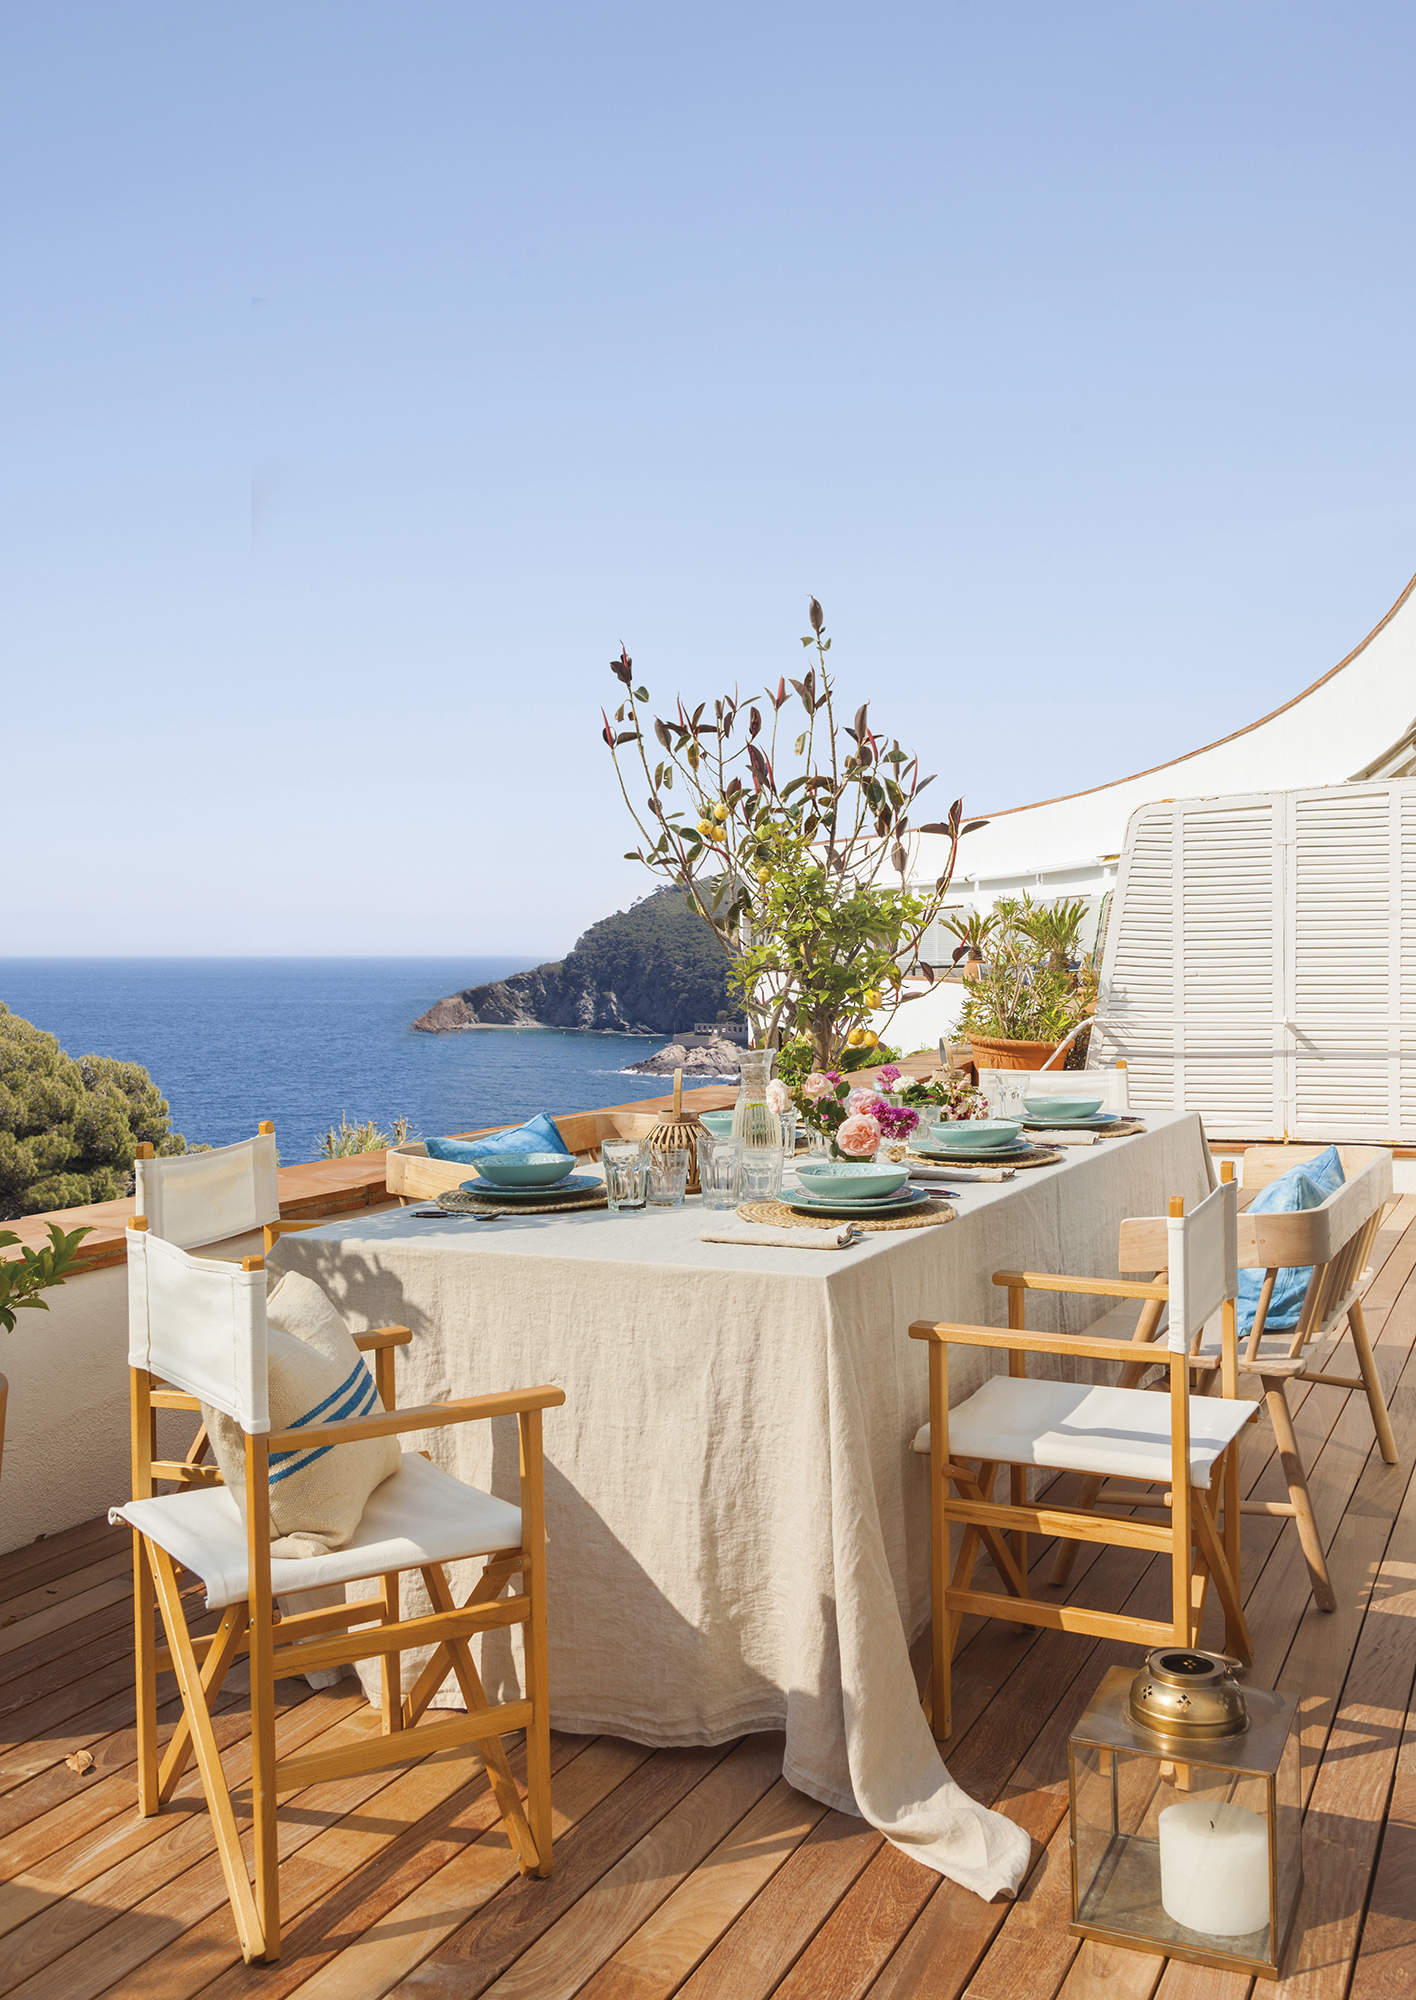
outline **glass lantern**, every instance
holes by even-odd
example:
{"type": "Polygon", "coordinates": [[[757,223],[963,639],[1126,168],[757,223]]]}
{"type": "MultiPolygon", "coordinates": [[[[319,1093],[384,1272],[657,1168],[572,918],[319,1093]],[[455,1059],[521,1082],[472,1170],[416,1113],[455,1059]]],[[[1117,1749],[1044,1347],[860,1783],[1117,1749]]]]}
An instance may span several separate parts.
{"type": "Polygon", "coordinates": [[[1171,1646],[1152,1653],[1140,1675],[1122,1667],[1109,1671],[1069,1743],[1072,1933],[1211,1966],[1275,1979],[1302,1885],[1300,1770],[1295,1701],[1279,1693],[1240,1689],[1224,1656],[1171,1646]]]}

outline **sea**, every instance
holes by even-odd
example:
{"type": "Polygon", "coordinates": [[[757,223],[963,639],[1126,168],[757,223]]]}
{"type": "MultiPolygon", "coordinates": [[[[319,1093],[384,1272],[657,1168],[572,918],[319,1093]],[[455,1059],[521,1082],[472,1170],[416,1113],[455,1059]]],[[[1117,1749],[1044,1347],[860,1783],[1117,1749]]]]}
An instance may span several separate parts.
{"type": "Polygon", "coordinates": [[[571,1112],[663,1093],[663,1078],[626,1074],[627,1066],[666,1045],[666,1038],[541,1029],[479,1029],[440,1034],[413,1032],[410,1023],[441,996],[525,969],[525,958],[64,958],[0,959],[0,999],[11,1011],[55,1035],[69,1055],[104,1054],[143,1064],[171,1105],[172,1127],[190,1141],[219,1145],[251,1135],[261,1119],[274,1119],[281,1158],[288,1163],[319,1157],[323,1133],[345,1113],[351,1121],[373,1120],[386,1130],[401,1115],[419,1138],[521,1120],[539,1111],[571,1112]]]}

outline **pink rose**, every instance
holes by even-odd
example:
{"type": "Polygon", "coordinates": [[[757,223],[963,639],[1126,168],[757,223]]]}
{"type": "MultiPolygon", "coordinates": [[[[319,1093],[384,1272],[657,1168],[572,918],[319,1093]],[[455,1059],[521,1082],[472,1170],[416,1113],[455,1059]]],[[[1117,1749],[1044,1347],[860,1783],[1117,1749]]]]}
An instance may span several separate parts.
{"type": "Polygon", "coordinates": [[[835,1134],[835,1142],[841,1152],[851,1157],[863,1159],[873,1157],[880,1143],[881,1131],[879,1123],[873,1116],[859,1114],[846,1117],[835,1134]]]}
{"type": "Polygon", "coordinates": [[[857,1087],[852,1089],[846,1099],[846,1109],[849,1116],[865,1113],[873,1114],[876,1098],[876,1093],[873,1088],[857,1087]]]}
{"type": "Polygon", "coordinates": [[[832,1085],[827,1076],[819,1072],[811,1072],[804,1080],[801,1086],[802,1095],[809,1102],[818,1102],[832,1093],[832,1085]]]}
{"type": "Polygon", "coordinates": [[[774,1113],[780,1116],[786,1113],[791,1107],[791,1096],[786,1084],[779,1079],[773,1079],[767,1085],[765,1094],[767,1107],[774,1113]]]}

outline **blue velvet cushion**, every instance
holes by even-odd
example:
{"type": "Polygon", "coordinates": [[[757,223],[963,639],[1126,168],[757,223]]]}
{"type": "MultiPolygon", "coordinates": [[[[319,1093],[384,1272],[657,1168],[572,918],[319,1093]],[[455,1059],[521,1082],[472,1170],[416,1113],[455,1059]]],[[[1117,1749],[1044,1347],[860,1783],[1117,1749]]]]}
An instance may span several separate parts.
{"type": "Polygon", "coordinates": [[[523,1125],[475,1139],[427,1139],[425,1144],[428,1157],[459,1164],[475,1164],[480,1159],[490,1156],[546,1151],[570,1153],[552,1119],[546,1114],[538,1114],[523,1125]]]}
{"type": "MultiPolygon", "coordinates": [[[[1296,1213],[1316,1208],[1344,1183],[1345,1178],[1336,1146],[1330,1146],[1319,1154],[1287,1171],[1270,1182],[1247,1208],[1247,1214],[1296,1213]]],[[[1265,1322],[1265,1332],[1291,1331],[1297,1323],[1314,1267],[1284,1267],[1278,1273],[1265,1322]]],[[[1239,1273],[1237,1296],[1238,1332],[1242,1340],[1252,1329],[1264,1275],[1259,1268],[1244,1268],[1239,1273]]]]}

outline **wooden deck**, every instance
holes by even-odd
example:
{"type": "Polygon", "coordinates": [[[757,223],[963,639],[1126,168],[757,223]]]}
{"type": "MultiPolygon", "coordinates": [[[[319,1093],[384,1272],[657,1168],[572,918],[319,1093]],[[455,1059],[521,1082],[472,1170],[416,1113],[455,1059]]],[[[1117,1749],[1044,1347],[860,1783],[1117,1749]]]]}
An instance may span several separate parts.
{"type": "MultiPolygon", "coordinates": [[[[1017,1902],[986,1905],[904,1858],[858,1821],[824,1809],[782,1783],[777,1738],[655,1753],[612,1739],[556,1739],[556,1873],[548,1883],[518,1880],[481,1781],[447,1760],[311,1788],[283,1806],[284,1954],[275,1967],[242,1967],[206,1821],[192,1786],[155,1821],[135,1815],[127,1542],[96,1522],[0,1558],[0,1992],[34,2000],[299,1994],[305,2000],[354,2000],[388,1993],[507,2000],[659,2000],[674,1993],[698,2000],[930,2000],[1240,2000],[1250,1981],[1076,1941],[1067,1933],[1066,1737],[1116,1649],[1089,1640],[989,1626],[973,1632],[958,1664],[952,1771],[967,1788],[998,1803],[1034,1836],[1034,1867],[1017,1902]]],[[[1416,1995],[1416,1558],[1416,1197],[1402,1197],[1387,1220],[1368,1306],[1404,1463],[1387,1469],[1376,1454],[1364,1402],[1335,1389],[1309,1388],[1298,1411],[1340,1606],[1330,1618],[1312,1611],[1295,1533],[1258,1517],[1245,1520],[1245,1588],[1258,1654],[1252,1678],[1303,1697],[1308,1886],[1282,1995],[1326,2000],[1409,2000],[1416,1995]]],[[[318,1694],[284,1682],[283,1749],[372,1726],[349,1682],[318,1694]]],[[[1133,1551],[1087,1551],[1093,1601],[1155,1614],[1165,1591],[1161,1572],[1133,1551]]],[[[1245,1487],[1263,1497],[1282,1494],[1266,1425],[1245,1432],[1245,1487]]],[[[233,1775],[246,1760],[238,1674],[217,1719],[233,1775]]]]}

